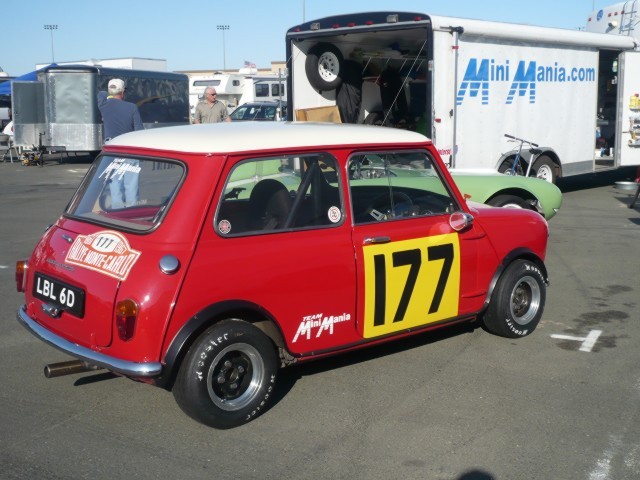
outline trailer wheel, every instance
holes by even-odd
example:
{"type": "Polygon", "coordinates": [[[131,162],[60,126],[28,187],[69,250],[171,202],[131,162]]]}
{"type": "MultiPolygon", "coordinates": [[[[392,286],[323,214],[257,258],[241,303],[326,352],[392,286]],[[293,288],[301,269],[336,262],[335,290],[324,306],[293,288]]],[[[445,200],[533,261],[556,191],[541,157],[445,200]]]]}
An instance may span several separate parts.
{"type": "Polygon", "coordinates": [[[320,91],[326,91],[335,89],[342,84],[343,56],[339,49],[333,45],[325,42],[317,44],[310,49],[306,58],[305,67],[306,74],[310,84],[316,89],[320,91]]]}
{"type": "Polygon", "coordinates": [[[533,166],[533,170],[535,173],[536,177],[555,184],[557,176],[556,173],[556,164],[552,161],[550,157],[546,155],[541,155],[535,162],[533,166]]]}

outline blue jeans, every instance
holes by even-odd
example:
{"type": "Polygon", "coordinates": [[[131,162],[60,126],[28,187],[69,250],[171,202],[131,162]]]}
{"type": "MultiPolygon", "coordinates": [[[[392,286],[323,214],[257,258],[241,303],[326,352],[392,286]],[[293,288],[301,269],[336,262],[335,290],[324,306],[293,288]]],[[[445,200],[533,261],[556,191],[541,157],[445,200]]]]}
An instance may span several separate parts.
{"type": "MultiPolygon", "coordinates": [[[[139,173],[135,172],[127,171],[122,174],[118,174],[111,178],[110,186],[111,200],[111,208],[116,209],[133,206],[139,201],[139,194],[138,179],[139,173]]],[[[137,160],[135,163],[138,164],[137,160]]]]}

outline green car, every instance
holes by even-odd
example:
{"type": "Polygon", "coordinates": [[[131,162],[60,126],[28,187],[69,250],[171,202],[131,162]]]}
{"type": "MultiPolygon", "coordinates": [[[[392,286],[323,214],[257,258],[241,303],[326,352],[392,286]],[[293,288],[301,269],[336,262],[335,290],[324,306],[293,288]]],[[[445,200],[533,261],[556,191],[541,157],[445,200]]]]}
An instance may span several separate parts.
{"type": "Polygon", "coordinates": [[[548,220],[557,214],[562,204],[562,193],[556,185],[541,179],[533,177],[514,176],[497,173],[464,173],[453,170],[449,171],[466,199],[499,207],[524,208],[533,209],[541,214],[548,220]]]}
{"type": "MultiPolygon", "coordinates": [[[[452,177],[467,200],[499,207],[520,208],[526,208],[537,211],[548,220],[557,214],[562,203],[562,193],[556,185],[539,178],[507,175],[496,172],[470,172],[450,170],[452,177]]],[[[420,177],[425,179],[436,174],[423,168],[419,159],[407,162],[406,157],[396,160],[388,157],[384,160],[376,155],[367,155],[367,159],[360,167],[360,172],[355,173],[362,178],[384,177],[388,176],[399,177],[420,177]]]]}
{"type": "MultiPolygon", "coordinates": [[[[497,173],[471,173],[452,170],[450,173],[467,201],[482,203],[497,207],[524,208],[536,211],[548,220],[558,212],[562,202],[562,193],[555,185],[540,179],[531,177],[513,176],[497,173]]],[[[382,185],[389,182],[389,177],[394,177],[394,183],[407,188],[414,188],[419,184],[434,181],[434,192],[441,183],[436,172],[424,166],[424,159],[405,154],[395,157],[387,155],[384,159],[376,154],[366,154],[362,156],[362,161],[353,163],[348,174],[353,186],[376,183],[382,185]]],[[[296,191],[300,184],[300,173],[295,165],[286,164],[277,159],[259,163],[261,171],[254,171],[255,163],[239,166],[224,193],[229,198],[246,198],[257,178],[266,176],[276,178],[291,191],[296,191]]],[[[337,178],[327,180],[331,183],[337,182],[337,178]]]]}

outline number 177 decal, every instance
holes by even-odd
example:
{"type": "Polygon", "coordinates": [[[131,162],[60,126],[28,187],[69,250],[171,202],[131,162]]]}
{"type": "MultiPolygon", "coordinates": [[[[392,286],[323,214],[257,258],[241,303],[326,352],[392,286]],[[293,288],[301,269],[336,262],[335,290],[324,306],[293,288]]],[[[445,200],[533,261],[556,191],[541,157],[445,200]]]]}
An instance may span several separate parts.
{"type": "Polygon", "coordinates": [[[365,246],[363,250],[365,275],[365,313],[363,334],[366,339],[424,325],[457,316],[460,284],[460,266],[459,243],[457,234],[447,234],[384,244],[365,246]]]}

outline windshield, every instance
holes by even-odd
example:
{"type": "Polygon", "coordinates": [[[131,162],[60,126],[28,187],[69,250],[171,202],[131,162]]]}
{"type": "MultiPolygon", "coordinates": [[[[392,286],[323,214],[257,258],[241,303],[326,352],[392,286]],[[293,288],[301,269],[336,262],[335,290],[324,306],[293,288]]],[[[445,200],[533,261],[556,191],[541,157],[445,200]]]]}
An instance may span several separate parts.
{"type": "Polygon", "coordinates": [[[241,120],[278,120],[286,116],[286,107],[282,106],[282,111],[278,112],[278,104],[268,105],[245,104],[235,109],[230,115],[231,119],[236,121],[241,120]]]}
{"type": "Polygon", "coordinates": [[[74,198],[67,209],[66,215],[124,229],[140,231],[148,231],[158,224],[166,212],[185,174],[185,166],[176,162],[106,155],[97,159],[74,198]]]}

